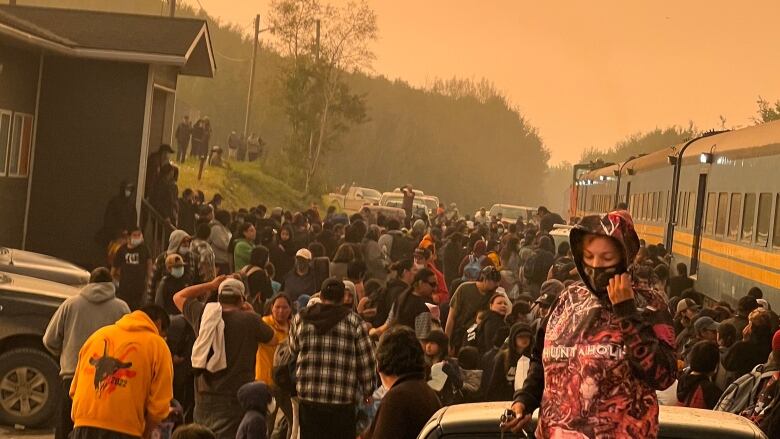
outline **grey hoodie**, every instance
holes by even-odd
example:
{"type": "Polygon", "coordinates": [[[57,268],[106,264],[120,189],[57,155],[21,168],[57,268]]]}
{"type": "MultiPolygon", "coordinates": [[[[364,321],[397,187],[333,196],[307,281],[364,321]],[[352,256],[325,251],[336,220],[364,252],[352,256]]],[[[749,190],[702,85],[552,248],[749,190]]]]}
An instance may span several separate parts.
{"type": "Polygon", "coordinates": [[[112,324],[130,312],[128,305],[123,301],[115,297],[115,286],[110,282],[104,283],[92,283],[85,286],[77,296],[70,297],[62,303],[51,319],[43,337],[43,342],[46,348],[54,355],[60,357],[60,375],[65,378],[71,378],[74,374],[77,364],[79,351],[89,336],[102,327],[112,324]]]}

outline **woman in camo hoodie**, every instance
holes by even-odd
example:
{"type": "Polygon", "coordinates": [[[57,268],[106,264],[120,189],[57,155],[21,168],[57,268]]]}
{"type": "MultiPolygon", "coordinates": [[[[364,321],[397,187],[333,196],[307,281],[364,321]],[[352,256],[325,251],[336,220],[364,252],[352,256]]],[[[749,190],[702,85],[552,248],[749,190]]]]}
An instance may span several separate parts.
{"type": "Polygon", "coordinates": [[[505,429],[517,431],[527,423],[536,407],[541,407],[536,434],[537,438],[656,438],[658,433],[658,404],[655,391],[668,388],[676,378],[673,320],[660,293],[634,282],[631,273],[633,260],[639,249],[639,241],[629,214],[623,210],[600,216],[587,216],[571,231],[570,242],[576,265],[582,280],[563,291],[537,333],[537,341],[528,376],[522,389],[515,393],[513,409],[518,417],[504,425],[505,429]]]}

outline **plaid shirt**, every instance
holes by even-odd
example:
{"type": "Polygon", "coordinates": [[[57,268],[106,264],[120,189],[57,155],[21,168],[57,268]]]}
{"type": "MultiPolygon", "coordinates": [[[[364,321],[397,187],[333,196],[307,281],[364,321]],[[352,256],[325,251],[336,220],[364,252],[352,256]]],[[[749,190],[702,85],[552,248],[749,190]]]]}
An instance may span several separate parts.
{"type": "Polygon", "coordinates": [[[195,272],[198,283],[203,283],[211,281],[216,277],[215,256],[214,252],[210,244],[204,240],[194,239],[191,246],[192,258],[191,258],[196,270],[195,272]]]}
{"type": "Polygon", "coordinates": [[[291,351],[297,355],[296,374],[296,389],[299,397],[307,401],[326,404],[350,404],[359,401],[360,397],[369,397],[375,388],[375,358],[372,344],[359,316],[352,312],[326,333],[318,333],[313,324],[302,321],[299,313],[293,319],[289,337],[291,351]]]}

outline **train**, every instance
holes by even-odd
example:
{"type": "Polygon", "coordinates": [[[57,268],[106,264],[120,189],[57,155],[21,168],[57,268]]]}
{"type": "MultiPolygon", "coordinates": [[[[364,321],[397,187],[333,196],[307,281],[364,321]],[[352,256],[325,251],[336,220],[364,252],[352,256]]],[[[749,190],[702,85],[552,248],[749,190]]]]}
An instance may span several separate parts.
{"type": "Polygon", "coordinates": [[[625,203],[634,220],[639,236],[649,244],[662,243],[673,255],[672,267],[679,262],[685,262],[699,292],[716,301],[722,300],[735,304],[753,285],[761,288],[772,309],[780,309],[780,120],[739,129],[708,132],[686,141],[649,154],[632,157],[622,162],[587,169],[574,175],[568,196],[570,218],[615,210],[620,203],[625,203]]]}

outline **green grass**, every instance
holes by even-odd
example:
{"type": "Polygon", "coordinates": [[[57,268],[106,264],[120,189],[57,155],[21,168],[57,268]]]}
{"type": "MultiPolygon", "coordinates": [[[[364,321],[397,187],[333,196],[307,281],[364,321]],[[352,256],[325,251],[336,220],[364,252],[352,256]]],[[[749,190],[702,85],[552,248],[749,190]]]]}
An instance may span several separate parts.
{"type": "Polygon", "coordinates": [[[265,173],[259,163],[237,162],[225,163],[223,167],[215,167],[205,166],[201,181],[197,180],[199,162],[189,158],[185,164],[177,164],[180,169],[178,184],[180,192],[187,188],[204,191],[207,202],[215,193],[219,193],[224,197],[223,206],[228,209],[248,208],[260,204],[264,204],[270,209],[277,206],[287,209],[301,210],[309,207],[312,201],[319,200],[291,187],[287,183],[265,173]]]}

